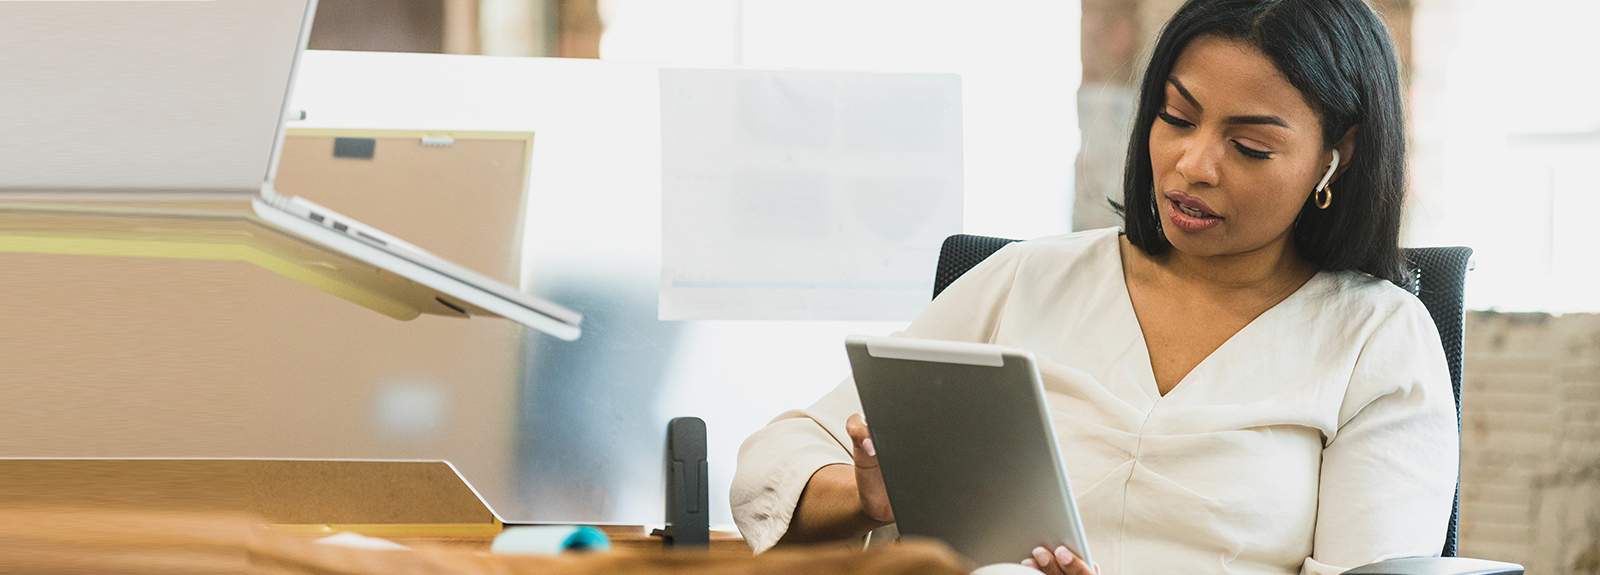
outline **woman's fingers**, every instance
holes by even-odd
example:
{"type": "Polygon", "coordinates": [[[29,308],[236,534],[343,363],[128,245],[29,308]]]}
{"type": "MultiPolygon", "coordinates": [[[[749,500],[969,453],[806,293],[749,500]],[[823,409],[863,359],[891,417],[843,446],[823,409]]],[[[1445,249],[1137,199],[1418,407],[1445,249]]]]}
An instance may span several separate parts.
{"type": "Polygon", "coordinates": [[[1070,575],[1095,575],[1096,571],[1087,563],[1079,558],[1064,546],[1058,546],[1055,551],[1055,556],[1063,567],[1063,573],[1070,575]]]}
{"type": "Polygon", "coordinates": [[[871,439],[870,433],[864,418],[859,414],[853,414],[846,420],[846,429],[852,441],[853,446],[852,453],[855,466],[862,468],[876,468],[878,464],[876,458],[876,451],[871,439]]]}
{"type": "Polygon", "coordinates": [[[893,514],[878,464],[875,451],[866,422],[860,414],[850,415],[846,422],[847,432],[850,436],[853,444],[852,455],[855,468],[856,482],[861,505],[864,512],[871,518],[878,521],[893,522],[893,514]]]}
{"type": "Polygon", "coordinates": [[[1031,558],[1024,561],[1030,561],[1034,567],[1044,573],[1051,575],[1061,575],[1058,562],[1053,560],[1052,554],[1043,547],[1036,547],[1032,552],[1031,558]]]}
{"type": "Polygon", "coordinates": [[[875,458],[876,452],[872,443],[868,427],[863,416],[859,414],[853,414],[846,420],[846,430],[852,440],[854,449],[857,453],[856,462],[858,466],[862,464],[862,457],[872,458],[870,466],[876,466],[875,458]]]}
{"type": "Polygon", "coordinates": [[[1057,546],[1054,551],[1049,550],[1044,547],[1036,547],[1033,551],[1031,557],[1022,561],[1023,566],[1032,567],[1050,575],[1097,575],[1099,570],[1087,564],[1063,546],[1057,546]]]}

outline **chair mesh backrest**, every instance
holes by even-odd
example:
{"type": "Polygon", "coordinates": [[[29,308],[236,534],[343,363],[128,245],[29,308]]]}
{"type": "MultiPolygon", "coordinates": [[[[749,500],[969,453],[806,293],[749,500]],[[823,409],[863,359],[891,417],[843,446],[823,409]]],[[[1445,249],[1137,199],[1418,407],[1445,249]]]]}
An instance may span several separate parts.
{"type": "MultiPolygon", "coordinates": [[[[1458,433],[1460,426],[1462,383],[1464,312],[1464,281],[1472,250],[1467,247],[1431,247],[1403,249],[1412,285],[1407,287],[1419,298],[1428,310],[1439,333],[1449,368],[1458,417],[1458,433]]],[[[1441,556],[1454,557],[1457,553],[1457,526],[1459,507],[1459,482],[1456,495],[1441,556]]]]}
{"type": "Polygon", "coordinates": [[[966,272],[1004,246],[1018,240],[972,235],[959,234],[948,237],[942,245],[935,277],[933,295],[934,299],[949,285],[966,272]]]}
{"type": "MultiPolygon", "coordinates": [[[[1457,411],[1459,433],[1460,420],[1464,310],[1463,303],[1465,274],[1472,251],[1466,247],[1432,247],[1403,249],[1409,276],[1406,288],[1419,298],[1428,310],[1439,332],[1449,369],[1457,411]]],[[[1004,246],[1018,240],[961,234],[948,237],[941,247],[933,294],[935,298],[957,278],[1004,246]]],[[[1459,483],[1441,556],[1456,557],[1459,483]]]]}

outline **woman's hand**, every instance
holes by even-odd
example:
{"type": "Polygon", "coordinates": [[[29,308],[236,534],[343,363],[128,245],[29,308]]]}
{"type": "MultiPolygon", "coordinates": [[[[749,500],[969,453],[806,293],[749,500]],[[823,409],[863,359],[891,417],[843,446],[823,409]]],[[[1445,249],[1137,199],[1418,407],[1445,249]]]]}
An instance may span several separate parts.
{"type": "Polygon", "coordinates": [[[1064,546],[1059,546],[1052,552],[1043,547],[1034,548],[1031,558],[1021,561],[1024,566],[1035,568],[1044,573],[1052,575],[1098,575],[1099,571],[1098,566],[1088,564],[1074,554],[1064,546]]]}
{"type": "Polygon", "coordinates": [[[847,418],[846,427],[852,442],[852,464],[837,463],[824,466],[812,475],[801,495],[787,530],[778,544],[811,543],[859,538],[874,529],[893,522],[893,515],[864,418],[858,414],[847,418]]]}
{"type": "Polygon", "coordinates": [[[867,516],[874,520],[889,523],[894,521],[892,511],[867,425],[863,416],[859,414],[853,414],[846,420],[846,429],[852,441],[853,447],[852,452],[856,484],[862,510],[867,516]]]}

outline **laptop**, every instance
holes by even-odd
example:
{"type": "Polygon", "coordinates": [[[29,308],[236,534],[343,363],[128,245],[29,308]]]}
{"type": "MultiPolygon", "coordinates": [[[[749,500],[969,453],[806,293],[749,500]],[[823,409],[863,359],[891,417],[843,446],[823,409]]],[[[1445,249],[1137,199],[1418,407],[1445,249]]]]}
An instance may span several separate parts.
{"type": "Polygon", "coordinates": [[[503,317],[567,341],[580,336],[582,315],[465,268],[375,228],[301,198],[279,194],[273,188],[298,59],[308,42],[316,0],[214,0],[203,2],[0,2],[0,72],[7,80],[0,92],[0,122],[9,132],[0,142],[0,233],[27,228],[29,233],[48,235],[50,225],[72,233],[123,237],[155,226],[167,231],[202,228],[236,223],[248,227],[246,243],[268,255],[244,258],[269,267],[294,267],[294,277],[403,320],[420,314],[503,317]]]}

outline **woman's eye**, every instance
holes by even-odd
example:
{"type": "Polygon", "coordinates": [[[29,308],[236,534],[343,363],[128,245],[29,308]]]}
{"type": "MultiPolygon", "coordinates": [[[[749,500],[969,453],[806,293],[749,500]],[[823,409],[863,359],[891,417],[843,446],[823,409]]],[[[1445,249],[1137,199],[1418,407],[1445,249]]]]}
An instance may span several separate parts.
{"type": "Polygon", "coordinates": [[[1272,156],[1270,152],[1257,150],[1243,145],[1236,141],[1231,142],[1238,151],[1248,157],[1256,159],[1268,159],[1272,156]]]}
{"type": "Polygon", "coordinates": [[[1179,128],[1186,128],[1193,127],[1194,124],[1170,114],[1163,110],[1158,112],[1156,116],[1166,123],[1179,128]]]}

